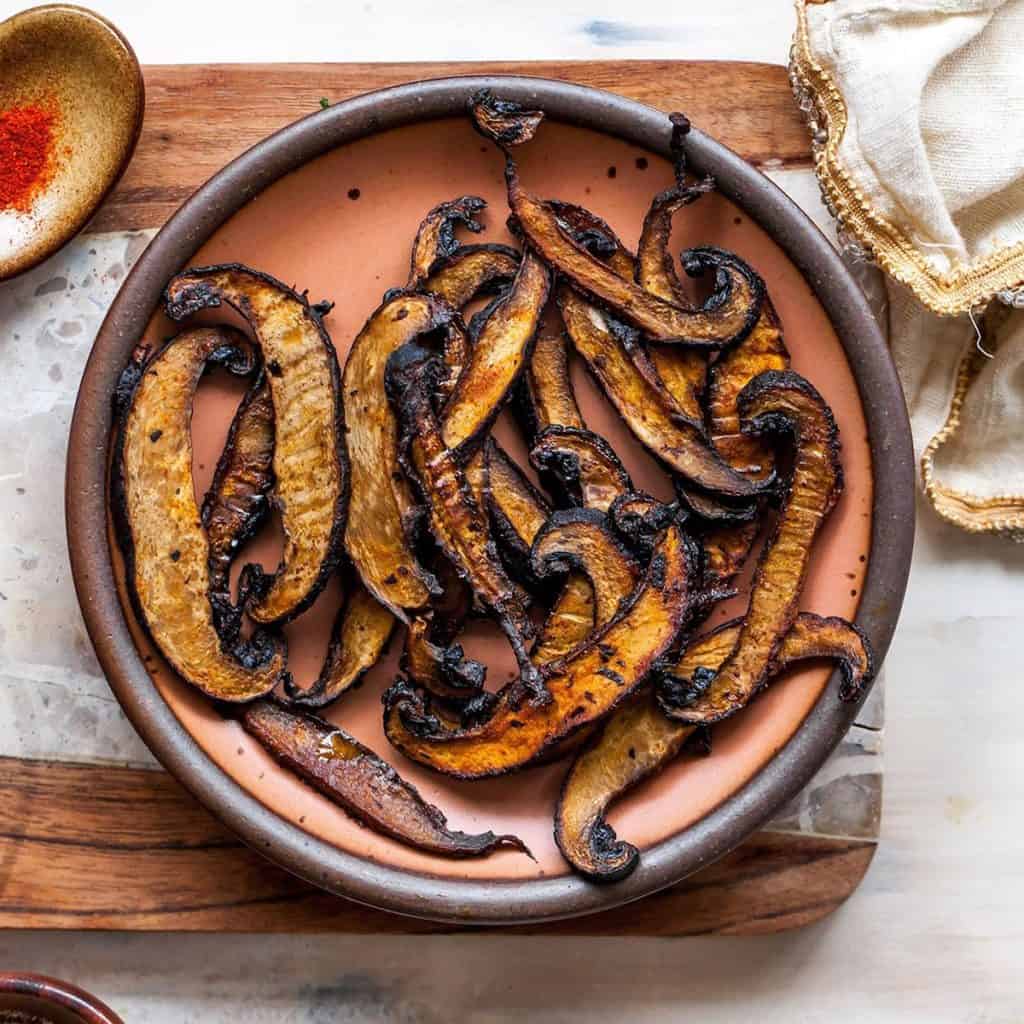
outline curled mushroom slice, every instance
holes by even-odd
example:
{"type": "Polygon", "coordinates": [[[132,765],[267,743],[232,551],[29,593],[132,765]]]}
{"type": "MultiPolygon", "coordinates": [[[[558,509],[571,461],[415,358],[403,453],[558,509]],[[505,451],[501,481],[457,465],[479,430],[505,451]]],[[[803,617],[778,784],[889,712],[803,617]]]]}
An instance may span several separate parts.
{"type": "Polygon", "coordinates": [[[516,275],[520,262],[520,254],[510,247],[498,244],[462,245],[448,256],[443,258],[430,275],[420,283],[416,290],[434,294],[456,308],[461,308],[478,295],[489,293],[511,282],[516,275]]]}
{"type": "Polygon", "coordinates": [[[544,264],[528,251],[524,256],[510,289],[488,313],[474,337],[468,360],[442,413],[442,433],[446,447],[458,451],[473,445],[494,420],[527,361],[550,287],[550,275],[544,264]]]}
{"type": "Polygon", "coordinates": [[[354,582],[350,593],[338,613],[334,622],[326,658],[316,681],[308,689],[298,689],[290,680],[286,686],[290,704],[307,708],[322,708],[333,702],[359,683],[366,672],[375,665],[385,651],[395,624],[393,615],[370,595],[360,583],[354,582]]]}
{"type": "MultiPolygon", "coordinates": [[[[634,700],[617,711],[609,718],[596,741],[578,756],[563,784],[555,814],[555,837],[561,851],[576,870],[597,881],[616,881],[628,875],[639,861],[637,848],[619,839],[605,820],[608,808],[617,799],[671,762],[698,728],[667,719],[645,690],[634,700]]],[[[773,661],[769,674],[775,675],[796,662],[814,658],[837,658],[843,673],[843,692],[859,693],[871,677],[873,669],[870,650],[860,630],[843,620],[802,613],[788,632],[773,661]]],[[[716,630],[692,643],[671,671],[691,679],[698,665],[713,672],[731,652],[742,625],[739,620],[719,626],[716,630]]]]}
{"type": "Polygon", "coordinates": [[[559,288],[558,300],[570,339],[636,438],[653,454],[672,469],[709,490],[737,497],[746,497],[757,493],[761,485],[733,470],[709,444],[702,428],[688,421],[665,390],[656,386],[651,375],[641,372],[630,352],[632,346],[637,359],[647,358],[639,348],[636,333],[617,324],[596,307],[568,288],[559,288]]]}
{"type": "Polygon", "coordinates": [[[434,206],[421,223],[413,244],[407,288],[416,291],[434,271],[438,261],[450,256],[458,249],[460,244],[455,235],[456,227],[461,225],[474,233],[480,233],[484,228],[475,216],[487,207],[486,201],[478,196],[466,195],[434,206]]]}
{"type": "Polygon", "coordinates": [[[401,667],[411,680],[435,696],[450,700],[466,700],[478,696],[483,689],[486,677],[486,666],[475,660],[466,658],[462,646],[457,643],[442,645],[435,642],[431,635],[431,620],[425,617],[417,617],[409,625],[401,667]]]}
{"type": "Polygon", "coordinates": [[[664,503],[643,492],[633,492],[620,495],[608,509],[608,520],[611,526],[637,556],[645,560],[650,557],[657,539],[665,528],[672,522],[683,522],[686,517],[677,505],[664,503]]]}
{"type": "Polygon", "coordinates": [[[711,680],[706,699],[693,706],[676,707],[672,690],[661,695],[666,713],[687,724],[706,725],[718,721],[749,700],[764,683],[773,657],[796,617],[800,593],[806,576],[813,539],[843,490],[838,431],[830,409],[811,384],[794,372],[762,373],[744,389],[739,398],[742,430],[753,433],[784,432],[792,433],[795,449],[793,466],[775,526],[762,552],[753,580],[748,611],[733,649],[711,680]]]}
{"type": "Polygon", "coordinates": [[[713,445],[730,465],[752,479],[763,479],[770,476],[774,464],[772,448],[762,438],[742,432],[740,428],[739,396],[745,387],[762,372],[788,370],[790,363],[778,316],[770,300],[766,298],[761,314],[753,330],[741,343],[718,358],[710,370],[707,394],[708,423],[713,445]]]}
{"type": "Polygon", "coordinates": [[[503,148],[519,145],[532,139],[545,115],[543,111],[526,109],[514,102],[500,99],[489,90],[484,89],[477,92],[470,98],[469,109],[475,128],[483,135],[503,148]]]}
{"type": "Polygon", "coordinates": [[[389,357],[386,378],[388,393],[398,412],[403,428],[404,462],[409,477],[417,482],[430,527],[439,548],[465,578],[482,604],[494,613],[520,664],[520,678],[536,700],[546,700],[542,681],[529,660],[528,644],[535,632],[518,591],[505,573],[488,529],[485,514],[473,498],[462,467],[446,443],[431,399],[443,368],[435,354],[412,341],[389,357]]]}
{"type": "Polygon", "coordinates": [[[670,647],[690,612],[691,592],[698,556],[691,541],[674,525],[666,531],[640,584],[616,616],[586,643],[564,659],[544,666],[550,700],[544,705],[521,700],[522,688],[513,681],[500,691],[492,713],[483,723],[466,729],[452,729],[433,710],[423,694],[400,681],[385,696],[385,732],[392,744],[412,759],[444,774],[464,778],[477,778],[503,774],[534,762],[578,731],[605,717],[640,685],[660,656],[670,647]]]}
{"type": "Polygon", "coordinates": [[[740,340],[754,325],[763,297],[763,285],[758,277],[730,276],[703,306],[695,310],[684,309],[651,294],[635,283],[622,277],[573,238],[560,222],[554,208],[522,189],[515,164],[509,157],[506,162],[506,180],[510,207],[530,247],[577,290],[609,310],[618,318],[640,330],[652,341],[683,344],[717,350],[740,340]]]}
{"type": "Polygon", "coordinates": [[[285,670],[285,650],[279,638],[263,633],[230,652],[218,633],[207,590],[210,549],[195,498],[192,471],[193,452],[190,427],[194,394],[206,366],[216,363],[245,376],[256,368],[252,351],[238,333],[219,329],[197,329],[177,336],[143,364],[144,352],[126,372],[126,386],[119,389],[123,402],[112,474],[112,505],[117,521],[117,535],[125,556],[127,586],[139,618],[170,665],[187,682],[211,696],[224,701],[248,701],[269,692],[282,678],[285,670]]]}
{"type": "Polygon", "coordinates": [[[542,578],[554,573],[565,574],[575,571],[584,574],[590,581],[594,595],[594,619],[597,626],[602,626],[614,618],[620,607],[633,594],[639,575],[639,566],[632,554],[613,533],[605,515],[592,509],[572,509],[555,512],[533,541],[531,556],[535,573],[542,578]]]}
{"type": "Polygon", "coordinates": [[[469,834],[449,829],[444,815],[437,807],[426,802],[412,785],[404,781],[390,765],[342,729],[318,717],[306,713],[290,711],[264,700],[248,707],[242,715],[242,725],[268,752],[272,757],[363,824],[412,848],[452,858],[480,857],[503,848],[530,854],[518,837],[491,833],[469,834]]]}
{"type": "Polygon", "coordinates": [[[533,438],[550,426],[559,426],[583,429],[585,424],[576,401],[569,373],[568,353],[564,333],[549,327],[539,333],[523,377],[517,409],[528,437],[533,438]]]}
{"type": "Polygon", "coordinates": [[[628,474],[610,445],[599,435],[587,430],[551,426],[540,435],[531,450],[530,459],[537,471],[555,481],[568,500],[575,504],[605,512],[616,498],[633,490],[628,474]]]}
{"type": "Polygon", "coordinates": [[[237,606],[232,600],[230,576],[231,567],[242,545],[255,535],[270,510],[270,494],[273,482],[274,428],[274,412],[268,384],[262,375],[245,396],[233,420],[209,490],[203,503],[201,517],[208,537],[208,592],[215,625],[223,640],[229,644],[237,641],[241,625],[244,596],[237,606]]]}
{"type": "Polygon", "coordinates": [[[347,443],[352,475],[352,494],[344,540],[346,549],[368,591],[402,621],[408,622],[411,615],[428,610],[433,581],[420,565],[410,547],[404,519],[416,505],[398,463],[399,425],[385,393],[385,372],[389,355],[414,338],[449,329],[454,314],[450,306],[433,295],[402,292],[385,301],[370,317],[353,344],[344,368],[343,385],[347,443]]]}
{"type": "Polygon", "coordinates": [[[252,566],[250,581],[254,583],[247,611],[257,623],[283,623],[307,609],[339,563],[349,483],[344,441],[338,365],[335,351],[318,315],[303,296],[269,276],[240,265],[223,265],[186,271],[172,279],[165,292],[166,312],[177,321],[205,308],[226,304],[237,310],[249,324],[262,352],[274,409],[275,441],[273,460],[275,505],[280,513],[285,548],[280,566],[269,579],[252,566]]]}

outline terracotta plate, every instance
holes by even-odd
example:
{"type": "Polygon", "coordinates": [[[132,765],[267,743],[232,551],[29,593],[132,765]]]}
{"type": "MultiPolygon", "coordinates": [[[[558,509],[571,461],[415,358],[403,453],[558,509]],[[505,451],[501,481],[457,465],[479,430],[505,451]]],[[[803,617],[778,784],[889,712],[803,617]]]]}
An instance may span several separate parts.
{"type": "MultiPolygon", "coordinates": [[[[398,758],[382,736],[379,696],[393,676],[398,646],[329,715],[394,763],[459,829],[516,832],[533,848],[537,862],[511,852],[460,863],[418,853],[371,832],[281,770],[234,724],[173,675],[149,646],[119,596],[119,567],[109,545],[105,479],[110,437],[110,396],[118,373],[138,339],[164,337],[172,328],[155,311],[166,279],[188,263],[246,261],[337,305],[326,323],[341,356],[386,289],[405,282],[411,238],[428,207],[468,191],[489,200],[486,240],[507,240],[501,159],[471,129],[463,113],[468,95],[481,86],[549,111],[550,121],[522,153],[523,180],[535,192],[585,204],[601,215],[633,246],[650,196],[670,183],[668,118],[643,106],[593,90],[527,78],[464,78],[413,84],[355,99],[309,117],[258,145],[210,181],[162,230],[129,276],[102,329],[84,377],[73,422],[68,467],[69,540],[76,585],[97,654],[131,720],[164,764],[235,831],[271,858],[323,887],[385,909],[457,922],[523,922],[595,911],[657,890],[731,849],[807,782],[848,728],[857,708],[840,704],[827,669],[794,671],[717,734],[712,758],[682,760],[615,808],[611,823],[642,850],[641,866],[628,880],[597,887],[569,874],[550,837],[553,804],[566,764],[551,765],[509,778],[473,783],[446,781],[398,758]]],[[[842,430],[847,489],[816,547],[803,605],[820,613],[855,617],[883,656],[895,623],[909,567],[913,518],[912,453],[902,397],[885,345],[856,285],[820,233],[774,185],[730,152],[695,131],[689,144],[693,165],[717,176],[721,192],[681,214],[674,246],[713,244],[736,250],[764,275],[784,324],[795,367],[813,381],[833,407],[842,430]]],[[[203,493],[240,392],[215,377],[201,389],[195,417],[197,491],[203,493]]],[[[641,486],[665,494],[666,482],[578,367],[574,370],[587,423],[608,436],[641,486]]],[[[338,595],[330,591],[288,633],[299,680],[315,676],[338,595]]],[[[491,681],[501,683],[511,665],[502,645],[480,627],[471,643],[489,661],[491,681]]],[[[268,534],[247,554],[276,565],[275,538],[268,534]]],[[[523,449],[508,423],[498,433],[522,461],[523,449]]]]}

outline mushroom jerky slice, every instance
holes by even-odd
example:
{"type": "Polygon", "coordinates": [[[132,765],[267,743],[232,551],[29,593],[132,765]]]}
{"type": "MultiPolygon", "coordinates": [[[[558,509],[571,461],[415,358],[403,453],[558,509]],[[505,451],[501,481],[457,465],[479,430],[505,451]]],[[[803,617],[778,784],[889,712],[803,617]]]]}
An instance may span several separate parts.
{"type": "Polygon", "coordinates": [[[558,290],[558,301],[570,340],[636,438],[653,454],[674,471],[712,491],[740,498],[755,495],[763,486],[759,483],[748,479],[728,465],[709,444],[702,427],[695,425],[679,412],[679,407],[665,389],[656,385],[656,377],[639,369],[636,363],[648,361],[636,332],[617,323],[570,288],[563,286],[558,290]]]}
{"type": "Polygon", "coordinates": [[[206,367],[217,363],[238,374],[249,375],[255,368],[254,353],[240,333],[221,328],[201,328],[178,335],[142,364],[147,353],[141,350],[125,372],[112,477],[116,534],[125,556],[127,585],[138,617],[169,664],[184,680],[211,696],[224,701],[248,701],[269,692],[282,678],[285,670],[285,648],[278,638],[261,632],[246,644],[225,645],[218,633],[208,592],[209,545],[195,497],[192,469],[191,417],[195,390],[206,367]]]}
{"type": "Polygon", "coordinates": [[[388,763],[339,727],[311,714],[288,710],[267,700],[251,704],[242,715],[242,725],[276,760],[363,824],[405,845],[436,855],[456,858],[481,857],[504,847],[530,854],[524,844],[514,836],[486,832],[473,835],[449,829],[444,815],[437,807],[425,801],[414,786],[404,781],[388,763]]]}
{"type": "Polygon", "coordinates": [[[442,258],[430,275],[415,290],[432,293],[459,310],[478,295],[487,294],[509,284],[517,273],[520,262],[520,254],[509,246],[498,244],[460,245],[454,252],[442,258]]]}
{"type": "Polygon", "coordinates": [[[456,452],[475,445],[494,420],[528,360],[550,287],[550,275],[545,265],[531,252],[526,252],[508,293],[499,299],[481,323],[478,334],[474,334],[468,360],[442,413],[442,432],[445,445],[456,452]]]}
{"type": "Polygon", "coordinates": [[[530,141],[545,116],[543,111],[526,109],[514,102],[500,99],[488,89],[478,90],[470,99],[468,106],[470,116],[477,131],[503,149],[530,141]]]}
{"type": "Polygon", "coordinates": [[[516,409],[528,437],[532,439],[550,426],[561,426],[583,429],[585,424],[577,404],[569,373],[568,353],[564,332],[548,327],[541,330],[537,337],[520,386],[516,409]]]}
{"type": "Polygon", "coordinates": [[[461,246],[454,232],[460,224],[473,233],[480,233],[484,227],[475,217],[486,208],[486,201],[479,196],[465,195],[452,200],[443,202],[431,209],[419,226],[412,249],[407,290],[418,291],[435,269],[436,264],[455,253],[461,246]]]}
{"type": "Polygon", "coordinates": [[[344,441],[338,365],[335,350],[318,314],[303,296],[269,276],[240,265],[229,264],[186,271],[172,279],[165,292],[166,312],[178,321],[202,309],[227,304],[238,311],[251,327],[263,356],[274,410],[275,440],[273,460],[275,505],[279,511],[285,540],[281,564],[272,576],[266,576],[255,566],[248,570],[251,587],[247,611],[254,621],[265,624],[282,623],[300,614],[312,603],[339,562],[349,483],[344,441]]]}
{"type": "Polygon", "coordinates": [[[241,596],[237,606],[232,600],[230,570],[241,546],[255,535],[270,511],[270,496],[273,484],[274,414],[269,385],[261,374],[244,397],[232,421],[225,446],[218,461],[211,486],[203,502],[201,517],[208,539],[209,598],[216,628],[224,641],[230,644],[238,640],[245,596],[241,596]]]}
{"type": "Polygon", "coordinates": [[[774,654],[797,616],[799,597],[806,576],[813,539],[843,490],[838,431],[830,409],[812,385],[796,373],[771,371],[754,378],[738,398],[742,431],[760,434],[784,432],[791,434],[795,449],[792,469],[774,528],[762,551],[754,577],[748,609],[733,650],[711,680],[706,699],[699,706],[677,707],[674,687],[660,694],[665,712],[675,719],[696,725],[710,725],[745,704],[764,683],[774,654]]]}
{"type": "Polygon", "coordinates": [[[527,644],[535,632],[519,592],[503,570],[484,512],[474,499],[461,464],[443,438],[442,429],[431,398],[444,366],[434,353],[413,341],[396,351],[388,361],[386,378],[388,393],[402,423],[403,461],[409,477],[417,482],[429,525],[436,543],[471,586],[476,597],[492,612],[512,646],[520,667],[520,680],[536,701],[546,700],[542,680],[529,659],[527,644]]]}
{"type": "Polygon", "coordinates": [[[350,589],[335,619],[325,660],[317,679],[310,688],[300,689],[290,680],[285,682],[290,705],[312,709],[326,707],[360,682],[365,673],[376,664],[386,649],[395,624],[395,617],[369,593],[357,579],[349,583],[350,589]]]}
{"type": "Polygon", "coordinates": [[[789,370],[790,360],[777,314],[771,301],[766,297],[759,319],[750,334],[734,348],[721,354],[710,369],[707,393],[708,426],[714,447],[732,467],[752,479],[765,479],[771,475],[774,463],[772,448],[763,438],[743,432],[740,428],[739,396],[745,387],[762,372],[789,370]]]}
{"type": "MultiPolygon", "coordinates": [[[[646,689],[607,720],[595,742],[579,754],[564,781],[555,813],[555,839],[562,853],[577,871],[597,881],[616,881],[628,875],[639,861],[639,850],[618,838],[605,819],[609,807],[620,797],[672,761],[699,728],[666,718],[646,689]]],[[[798,616],[775,655],[768,674],[774,676],[798,661],[815,658],[837,658],[843,674],[843,693],[860,693],[874,672],[870,650],[861,631],[843,620],[803,613],[798,616]]],[[[691,680],[701,668],[713,673],[731,652],[742,625],[737,619],[692,642],[670,671],[691,680]]]]}
{"type": "Polygon", "coordinates": [[[400,681],[385,696],[385,733],[394,746],[414,760],[445,774],[468,779],[504,774],[537,761],[576,732],[605,717],[640,685],[660,656],[670,647],[688,615],[698,555],[693,545],[675,525],[664,534],[638,587],[613,619],[570,655],[543,668],[550,700],[544,704],[522,701],[523,687],[514,682],[501,689],[489,718],[476,726],[454,730],[436,714],[423,694],[400,681]]]}
{"type": "Polygon", "coordinates": [[[507,157],[506,176],[509,204],[528,245],[577,290],[621,320],[641,331],[650,341],[681,344],[713,350],[723,348],[739,340],[752,328],[763,298],[763,285],[741,275],[731,276],[725,288],[717,290],[703,306],[695,310],[686,309],[651,294],[631,280],[622,277],[573,238],[550,205],[524,190],[520,183],[515,162],[507,157]]]}
{"type": "Polygon", "coordinates": [[[540,474],[555,481],[567,500],[575,504],[605,512],[617,497],[633,490],[629,476],[615,452],[603,437],[586,429],[551,426],[538,437],[530,453],[531,462],[540,474]]]}
{"type": "Polygon", "coordinates": [[[390,355],[412,339],[449,329],[455,313],[447,303],[433,295],[401,292],[386,300],[371,316],[354,342],[346,362],[342,382],[353,497],[350,504],[344,545],[368,591],[405,623],[414,615],[428,610],[433,581],[423,569],[411,549],[405,519],[416,505],[399,465],[399,425],[385,392],[385,371],[390,355]]]}

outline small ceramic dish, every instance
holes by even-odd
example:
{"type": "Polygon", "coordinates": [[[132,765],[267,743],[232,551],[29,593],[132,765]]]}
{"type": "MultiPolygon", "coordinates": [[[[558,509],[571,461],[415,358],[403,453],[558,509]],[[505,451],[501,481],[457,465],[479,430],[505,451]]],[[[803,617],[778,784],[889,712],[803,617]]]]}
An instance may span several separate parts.
{"type": "Polygon", "coordinates": [[[0,281],[32,268],[67,243],[84,226],[120,178],[135,149],[143,120],[144,88],[140,67],[131,47],[115,27],[95,13],[72,5],[49,5],[28,10],[0,23],[0,135],[4,116],[27,110],[48,138],[45,163],[26,183],[26,191],[0,207],[0,281]]]}
{"type": "MultiPolygon", "coordinates": [[[[439,776],[394,754],[381,730],[380,693],[394,677],[399,643],[327,715],[391,762],[461,830],[515,833],[528,844],[536,861],[507,850],[479,860],[451,861],[410,849],[368,830],[274,764],[258,743],[169,670],[146,639],[123,596],[123,575],[110,532],[107,477],[111,440],[111,396],[125,362],[139,340],[157,341],[176,329],[157,312],[167,279],[187,264],[246,262],[337,304],[326,322],[341,359],[384,290],[406,279],[411,238],[426,211],[443,199],[472,192],[488,200],[486,241],[508,240],[501,156],[474,132],[465,113],[468,97],[480,87],[549,113],[542,132],[521,153],[522,178],[539,194],[581,203],[606,218],[628,246],[635,244],[650,197],[672,183],[669,120],[663,113],[600,91],[526,77],[464,77],[416,83],[359,97],[298,122],[252,149],[211,179],[162,229],[127,279],[96,341],[81,385],[68,453],[67,506],[70,556],[83,614],[101,663],[128,716],[163,763],[204,803],[258,850],[317,885],[384,909],[462,923],[522,923],[607,909],[670,884],[728,852],[804,786],[845,734],[858,708],[837,698],[838,675],[819,665],[786,674],[746,711],[716,731],[713,757],[680,759],[618,804],[609,819],[620,835],[641,847],[641,864],[626,880],[601,887],[572,874],[551,839],[553,806],[567,764],[548,764],[505,778],[463,782],[439,776]]],[[[859,289],[828,242],[790,200],[754,168],[696,130],[686,144],[692,168],[715,175],[719,189],[680,215],[672,251],[700,243],[735,250],[763,275],[785,328],[794,364],[826,397],[842,430],[846,491],[817,542],[803,599],[806,609],[857,619],[881,660],[894,628],[907,577],[913,532],[913,459],[903,398],[888,350],[859,289]]],[[[608,437],[638,486],[656,494],[668,484],[577,366],[573,379],[587,424],[608,437]]],[[[212,380],[199,392],[193,421],[194,463],[199,494],[208,483],[238,396],[212,380]]],[[[322,658],[338,592],[329,588],[310,612],[288,627],[290,669],[305,684],[322,658]]],[[[523,442],[510,429],[499,436],[522,465],[526,463],[523,442]]],[[[506,667],[488,656],[490,679],[502,679],[506,667]]]]}
{"type": "Polygon", "coordinates": [[[0,977],[0,1021],[11,1020],[17,1024],[42,1022],[46,1024],[123,1024],[122,1020],[110,1008],[82,989],[55,979],[33,974],[2,973],[0,977]]]}

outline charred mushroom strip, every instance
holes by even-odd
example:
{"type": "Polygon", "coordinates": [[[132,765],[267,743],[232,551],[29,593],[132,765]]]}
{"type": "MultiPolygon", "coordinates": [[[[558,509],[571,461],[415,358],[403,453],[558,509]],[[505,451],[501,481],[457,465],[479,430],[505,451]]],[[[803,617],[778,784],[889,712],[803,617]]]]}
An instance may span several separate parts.
{"type": "Polygon", "coordinates": [[[357,684],[368,670],[376,664],[386,648],[395,624],[394,616],[370,595],[361,584],[355,583],[354,588],[335,619],[325,662],[315,683],[309,689],[301,690],[290,684],[286,687],[292,704],[308,708],[321,708],[331,703],[357,684]]]}
{"type": "Polygon", "coordinates": [[[369,592],[403,621],[428,608],[432,581],[422,569],[409,546],[403,517],[415,504],[398,463],[399,427],[385,393],[385,371],[389,356],[408,341],[449,327],[454,312],[445,302],[430,295],[399,293],[383,303],[367,322],[353,344],[344,369],[343,386],[348,450],[351,466],[353,495],[345,535],[345,547],[369,592]]]}
{"type": "Polygon", "coordinates": [[[519,404],[528,434],[532,438],[552,425],[583,429],[585,425],[576,401],[569,374],[568,355],[564,333],[549,329],[539,334],[525,372],[521,389],[522,395],[519,404]]]}
{"type": "Polygon", "coordinates": [[[673,504],[666,504],[642,492],[635,492],[621,495],[613,502],[608,511],[608,520],[613,528],[637,556],[645,560],[650,557],[657,539],[671,522],[684,522],[686,514],[673,504]]]}
{"type": "Polygon", "coordinates": [[[627,346],[637,346],[637,335],[628,329],[616,331],[617,325],[596,307],[568,288],[559,288],[558,300],[570,339],[611,401],[639,441],[672,469],[709,490],[738,497],[756,494],[759,485],[732,469],[710,446],[701,428],[687,421],[666,391],[655,386],[650,375],[642,373],[630,355],[627,346]]]}
{"type": "MultiPolygon", "coordinates": [[[[645,691],[609,718],[596,742],[578,756],[563,784],[555,815],[555,838],[564,856],[579,872],[598,881],[616,881],[634,870],[640,855],[634,846],[618,839],[604,818],[612,802],[672,761],[697,728],[667,719],[645,691]]],[[[798,617],[779,649],[769,673],[774,676],[797,661],[822,657],[837,658],[843,673],[843,692],[859,693],[872,675],[871,655],[863,635],[853,626],[843,620],[804,613],[798,617]]],[[[673,670],[690,679],[698,666],[714,671],[730,653],[742,626],[738,621],[725,624],[690,646],[673,670]]]]}
{"type": "Polygon", "coordinates": [[[498,98],[489,90],[480,90],[471,97],[469,105],[470,114],[477,131],[504,149],[527,142],[532,139],[544,116],[544,112],[539,110],[528,110],[516,103],[498,98]]]}
{"type": "Polygon", "coordinates": [[[276,638],[261,634],[238,649],[238,658],[222,648],[207,590],[210,549],[195,498],[192,471],[193,452],[190,427],[194,392],[207,365],[218,362],[237,374],[249,374],[255,369],[253,354],[237,333],[218,329],[199,329],[177,336],[141,367],[131,365],[125,375],[138,381],[124,401],[113,469],[113,507],[118,520],[117,534],[125,555],[126,580],[138,615],[167,661],[184,680],[213,697],[227,701],[247,701],[267,693],[281,680],[285,665],[284,645],[276,638]]]}
{"type": "Polygon", "coordinates": [[[532,549],[532,560],[535,573],[540,577],[556,573],[580,572],[589,579],[594,593],[594,619],[597,627],[602,627],[616,616],[622,603],[628,600],[635,589],[639,574],[639,566],[632,555],[612,533],[605,515],[592,509],[571,509],[556,512],[535,537],[532,549]]]}
{"type": "Polygon", "coordinates": [[[436,355],[412,341],[394,353],[388,362],[386,379],[389,396],[397,408],[403,427],[404,460],[410,477],[418,482],[431,529],[438,545],[472,587],[475,595],[495,616],[507,636],[520,665],[521,679],[536,700],[546,700],[542,680],[529,660],[527,644],[535,632],[519,594],[502,567],[482,509],[473,499],[464,471],[445,442],[431,398],[439,375],[443,370],[436,355]]]}
{"type": "Polygon", "coordinates": [[[467,659],[460,644],[454,643],[444,646],[435,643],[431,636],[431,620],[421,616],[410,623],[401,667],[411,680],[436,696],[451,700],[465,700],[479,695],[483,689],[486,677],[486,666],[472,659],[467,659]]]}
{"type": "Polygon", "coordinates": [[[734,648],[715,675],[705,700],[697,707],[674,707],[672,692],[663,694],[665,711],[677,720],[697,725],[714,723],[749,701],[765,681],[771,660],[796,618],[798,602],[809,562],[811,545],[823,521],[837,501],[842,488],[838,431],[830,410],[813,386],[792,371],[763,373],[748,385],[738,398],[743,432],[760,433],[787,431],[793,435],[795,450],[793,470],[772,536],[765,545],[754,578],[748,610],[734,648]]]}
{"type": "Polygon", "coordinates": [[[420,224],[412,249],[410,272],[407,286],[408,290],[418,290],[433,272],[438,261],[450,256],[458,249],[460,244],[455,235],[456,226],[462,225],[473,233],[480,233],[484,228],[475,217],[487,206],[485,199],[476,196],[467,195],[445,202],[433,208],[420,224]]]}
{"type": "Polygon", "coordinates": [[[262,375],[246,395],[232,422],[225,447],[218,462],[211,487],[203,503],[202,522],[207,532],[208,545],[209,598],[215,625],[225,643],[232,644],[238,639],[243,609],[232,602],[230,569],[242,545],[255,535],[270,509],[269,495],[273,484],[274,414],[269,388],[262,375]]]}
{"type": "Polygon", "coordinates": [[[704,306],[696,310],[687,310],[650,294],[638,285],[618,275],[613,269],[591,254],[563,228],[554,208],[521,188],[515,163],[507,158],[506,170],[509,204],[528,243],[552,268],[567,279],[576,290],[609,309],[615,315],[643,332],[650,340],[665,343],[679,343],[710,349],[722,348],[739,340],[752,328],[761,305],[763,289],[760,279],[752,280],[738,275],[729,278],[728,285],[717,290],[704,306]]]}
{"type": "Polygon", "coordinates": [[[493,534],[504,563],[515,578],[525,585],[534,586],[538,583],[530,562],[530,548],[537,533],[549,518],[550,509],[546,500],[496,442],[491,437],[480,454],[482,472],[480,501],[490,516],[493,534]]]}
{"type": "Polygon", "coordinates": [[[749,521],[733,524],[721,524],[711,527],[701,538],[705,553],[705,571],[712,583],[719,585],[726,585],[740,572],[750,553],[759,531],[760,525],[756,518],[749,521]]]}
{"type": "Polygon", "coordinates": [[[461,308],[478,295],[485,294],[511,282],[517,273],[520,262],[520,255],[516,250],[504,245],[494,244],[459,246],[452,254],[441,261],[426,280],[422,282],[417,290],[434,294],[456,308],[461,308]]]}
{"type": "Polygon", "coordinates": [[[363,824],[410,847],[443,856],[462,858],[483,856],[503,847],[530,854],[524,844],[515,836],[498,836],[491,832],[474,835],[448,829],[443,812],[429,803],[387,763],[345,731],[314,715],[289,711],[263,700],[248,707],[241,718],[244,728],[260,742],[275,759],[363,824]]]}
{"type": "Polygon", "coordinates": [[[490,312],[472,346],[468,362],[443,410],[443,441],[448,448],[457,451],[474,444],[493,421],[527,361],[549,290],[551,276],[543,263],[528,251],[524,256],[510,291],[490,312]]]}
{"type": "Polygon", "coordinates": [[[385,733],[394,746],[414,760],[450,776],[474,778],[503,774],[530,764],[577,731],[604,717],[636,688],[675,639],[689,612],[697,555],[692,544],[675,525],[667,530],[652,559],[645,577],[616,617],[569,657],[546,666],[545,674],[551,699],[547,704],[524,703],[517,698],[521,688],[512,682],[499,693],[495,710],[484,723],[469,729],[451,730],[434,714],[422,694],[399,682],[385,696],[385,733]]]}
{"type": "Polygon", "coordinates": [[[762,372],[787,370],[790,362],[777,314],[770,300],[766,298],[761,314],[753,331],[735,348],[722,354],[711,367],[707,398],[709,426],[714,446],[732,467],[752,478],[763,479],[771,474],[773,465],[772,448],[761,438],[741,432],[738,399],[745,386],[762,372]]]}
{"type": "Polygon", "coordinates": [[[611,447],[601,436],[586,430],[552,426],[539,436],[530,454],[531,462],[538,471],[553,478],[569,500],[575,504],[605,512],[616,498],[633,490],[629,476],[611,447]]]}
{"type": "Polygon", "coordinates": [[[225,303],[238,311],[251,326],[265,360],[275,417],[274,502],[280,513],[285,540],[282,562],[272,577],[266,578],[254,566],[249,578],[257,581],[247,611],[256,622],[267,624],[285,622],[305,610],[324,586],[340,557],[348,491],[348,478],[337,357],[320,318],[301,295],[267,275],[239,265],[224,265],[187,271],[171,280],[165,293],[166,313],[177,321],[203,309],[225,303]]]}

